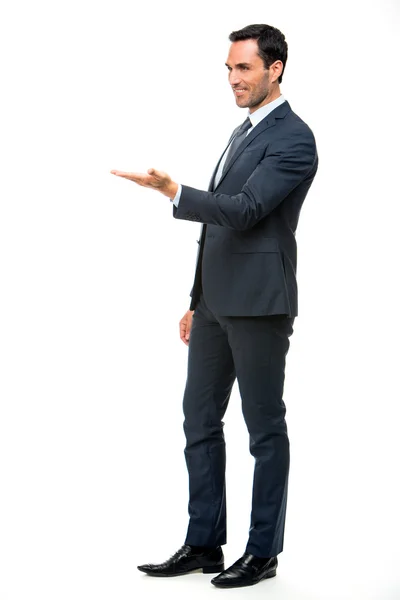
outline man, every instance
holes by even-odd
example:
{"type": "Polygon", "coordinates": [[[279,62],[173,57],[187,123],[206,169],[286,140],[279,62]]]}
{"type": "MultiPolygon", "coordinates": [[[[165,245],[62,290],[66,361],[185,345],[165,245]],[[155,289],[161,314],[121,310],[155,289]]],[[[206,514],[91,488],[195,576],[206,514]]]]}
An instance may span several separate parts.
{"type": "Polygon", "coordinates": [[[184,397],[185,454],[189,476],[189,526],[184,546],[166,562],[158,565],[147,564],[137,568],[150,575],[161,576],[180,575],[201,568],[204,573],[221,573],[211,581],[216,587],[238,587],[251,585],[276,575],[277,557],[283,547],[289,464],[289,449],[283,395],[285,360],[294,319],[297,314],[296,253],[295,233],[301,207],[315,175],[318,161],[314,137],[310,129],[292,110],[279,91],[287,56],[287,45],[282,32],[268,25],[251,25],[230,35],[231,44],[226,65],[237,106],[249,109],[248,117],[242,126],[235,130],[214,172],[208,192],[177,184],[165,173],[150,169],[147,174],[111,172],[144,186],[156,189],[173,201],[174,218],[203,222],[190,309],[180,322],[180,337],[189,347],[187,382],[184,397]],[[251,524],[248,543],[244,555],[225,571],[221,546],[226,543],[225,472],[225,446],[222,420],[236,377],[241,395],[243,412],[250,438],[250,450],[255,459],[251,524]]]}

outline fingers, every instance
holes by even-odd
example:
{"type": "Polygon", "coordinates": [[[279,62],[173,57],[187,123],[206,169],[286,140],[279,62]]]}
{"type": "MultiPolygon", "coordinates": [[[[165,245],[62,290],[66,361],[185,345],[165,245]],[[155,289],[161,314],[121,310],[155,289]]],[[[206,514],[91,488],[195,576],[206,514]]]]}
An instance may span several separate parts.
{"type": "Polygon", "coordinates": [[[122,177],[126,177],[134,174],[126,172],[117,170],[111,170],[110,172],[115,175],[122,177]]]}
{"type": "Polygon", "coordinates": [[[128,178],[133,180],[135,179],[139,179],[146,178],[147,174],[151,176],[159,179],[162,173],[157,171],[154,169],[148,169],[147,173],[148,174],[142,173],[131,172],[127,172],[118,170],[111,170],[110,173],[115,175],[118,176],[128,178]]]}
{"type": "Polygon", "coordinates": [[[150,178],[147,174],[127,172],[115,170],[112,170],[111,173],[115,175],[132,181],[140,185],[147,185],[149,182],[150,178]]]}
{"type": "Polygon", "coordinates": [[[185,345],[189,345],[188,339],[186,339],[187,333],[187,314],[186,313],[179,323],[180,337],[180,338],[185,345]]]}
{"type": "Polygon", "coordinates": [[[194,311],[189,310],[184,316],[179,323],[180,333],[180,338],[187,346],[189,345],[190,335],[192,324],[193,315],[194,311]]]}
{"type": "Polygon", "coordinates": [[[110,170],[111,174],[127,179],[136,183],[139,185],[155,189],[159,189],[163,185],[169,181],[169,176],[165,173],[151,168],[145,173],[126,172],[117,170],[110,170]]]}
{"type": "Polygon", "coordinates": [[[192,323],[192,316],[189,312],[187,315],[187,320],[186,333],[185,338],[188,345],[189,343],[190,335],[192,323]]]}

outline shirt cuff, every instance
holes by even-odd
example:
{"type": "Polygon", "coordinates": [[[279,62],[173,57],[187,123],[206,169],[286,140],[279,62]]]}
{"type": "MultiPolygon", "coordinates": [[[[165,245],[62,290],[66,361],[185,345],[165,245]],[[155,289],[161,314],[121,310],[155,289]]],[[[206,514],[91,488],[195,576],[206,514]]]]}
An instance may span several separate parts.
{"type": "Polygon", "coordinates": [[[170,201],[175,205],[176,208],[178,208],[181,195],[182,189],[182,188],[181,184],[178,184],[178,189],[174,199],[170,201]]]}

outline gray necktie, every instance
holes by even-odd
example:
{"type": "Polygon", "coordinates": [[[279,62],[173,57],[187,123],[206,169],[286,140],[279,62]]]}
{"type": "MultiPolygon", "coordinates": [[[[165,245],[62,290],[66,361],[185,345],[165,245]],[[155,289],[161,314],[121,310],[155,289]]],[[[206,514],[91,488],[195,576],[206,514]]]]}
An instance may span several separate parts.
{"type": "Polygon", "coordinates": [[[225,173],[225,171],[235,153],[237,149],[245,138],[248,130],[252,127],[252,124],[248,116],[239,128],[228,150],[223,169],[222,173],[225,173]]]}

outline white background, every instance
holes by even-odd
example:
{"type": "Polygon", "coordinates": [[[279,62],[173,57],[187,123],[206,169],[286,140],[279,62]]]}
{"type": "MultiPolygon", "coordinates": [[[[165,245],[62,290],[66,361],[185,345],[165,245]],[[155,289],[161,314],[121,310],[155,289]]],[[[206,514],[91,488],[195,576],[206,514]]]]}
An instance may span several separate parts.
{"type": "MultiPolygon", "coordinates": [[[[222,0],[197,3],[72,0],[68,2],[14,0],[2,5],[0,16],[1,71],[0,284],[1,403],[0,408],[0,600],[119,600],[156,597],[203,598],[212,594],[310,600],[393,600],[400,597],[399,557],[398,329],[398,91],[399,3],[394,1],[314,3],[222,0]],[[188,306],[197,249],[198,224],[173,220],[167,198],[110,175],[110,169],[144,170],[152,166],[168,171],[175,180],[204,189],[232,129],[244,119],[228,87],[225,66],[229,33],[248,24],[265,22],[282,29],[289,43],[289,58],[281,89],[294,110],[312,127],[317,140],[321,167],[303,208],[298,230],[300,309],[288,357],[285,397],[292,455],[285,547],[277,578],[241,592],[215,590],[203,574],[170,580],[152,580],[135,570],[138,563],[164,560],[183,543],[187,524],[187,487],[181,407],[188,351],[178,338],[178,322],[188,306]]],[[[229,542],[225,549],[228,564],[244,552],[249,524],[252,465],[236,387],[226,418],[229,542]]]]}

